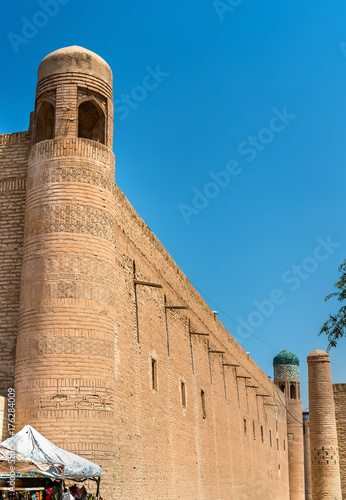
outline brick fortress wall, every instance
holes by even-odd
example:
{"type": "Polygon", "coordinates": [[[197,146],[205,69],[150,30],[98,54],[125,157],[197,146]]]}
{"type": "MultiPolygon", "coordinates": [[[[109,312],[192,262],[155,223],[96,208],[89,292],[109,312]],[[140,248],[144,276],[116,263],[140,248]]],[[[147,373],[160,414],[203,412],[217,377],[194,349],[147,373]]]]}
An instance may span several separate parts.
{"type": "Polygon", "coordinates": [[[338,441],[340,461],[340,465],[341,483],[343,498],[346,498],[346,384],[333,384],[334,401],[335,405],[335,411],[338,441]]]}
{"type": "MultiPolygon", "coordinates": [[[[225,329],[114,183],[114,158],[110,149],[113,123],[110,89],[97,75],[78,73],[44,75],[38,83],[36,108],[44,96],[54,104],[56,113],[55,137],[33,146],[29,160],[19,324],[16,360],[17,428],[29,423],[54,443],[104,466],[101,493],[108,499],[228,499],[289,500],[286,398],[225,329]],[[107,110],[106,145],[77,137],[77,104],[92,93],[107,110]],[[147,281],[163,287],[147,286],[147,281]]],[[[10,327],[2,330],[0,341],[8,343],[7,362],[13,372],[7,373],[5,363],[0,367],[4,387],[13,382],[14,336],[17,332],[18,297],[25,193],[14,191],[21,209],[17,224],[9,215],[1,235],[4,240],[13,233],[17,247],[9,248],[11,262],[0,278],[12,317],[10,327]],[[12,285],[17,295],[7,294],[12,285]]],[[[26,175],[29,141],[24,145],[26,134],[21,134],[17,144],[5,154],[3,171],[7,183],[12,162],[22,165],[19,177],[26,175]]],[[[5,211],[12,214],[14,197],[4,202],[5,211]]],[[[2,136],[0,140],[11,146],[12,139],[2,136]]],[[[89,59],[83,55],[83,69],[89,59]]]]}
{"type": "Polygon", "coordinates": [[[21,270],[24,224],[27,168],[29,154],[31,147],[31,134],[24,132],[20,133],[0,135],[0,272],[0,396],[7,396],[7,389],[14,386],[15,354],[15,345],[17,332],[19,303],[21,270]]]}
{"type": "Polygon", "coordinates": [[[116,273],[118,280],[116,299],[117,348],[116,367],[116,486],[114,498],[226,499],[233,498],[239,500],[251,498],[280,500],[289,499],[288,472],[288,453],[285,396],[268,378],[224,328],[147,226],[138,215],[119,189],[115,187],[116,209],[116,273]],[[152,359],[156,360],[157,388],[152,387],[152,359]],[[134,278],[138,281],[163,285],[159,288],[134,283],[134,278]],[[185,385],[186,405],[182,400],[182,381],[185,385]],[[203,416],[201,391],[204,391],[205,411],[203,416]],[[185,306],[189,309],[172,309],[166,306],[185,306]]]}
{"type": "MultiPolygon", "coordinates": [[[[93,149],[92,141],[80,140],[74,143],[58,139],[35,146],[31,162],[28,189],[28,207],[35,193],[38,201],[28,212],[26,236],[35,250],[34,259],[25,257],[23,271],[23,299],[38,304],[42,290],[41,279],[45,277],[44,302],[49,328],[44,327],[41,319],[23,319],[17,355],[18,389],[21,402],[18,408],[19,426],[30,423],[55,443],[101,464],[106,468],[102,483],[112,492],[107,498],[228,498],[247,499],[255,491],[258,499],[266,499],[276,491],[278,499],[288,499],[287,435],[285,397],[228,333],[114,183],[101,172],[103,163],[109,165],[111,158],[99,157],[101,148],[93,149]],[[111,194],[115,204],[111,214],[116,242],[115,253],[116,271],[112,273],[104,259],[100,269],[92,264],[95,254],[95,238],[103,237],[108,226],[91,211],[84,214],[88,227],[79,227],[82,248],[76,245],[74,230],[62,231],[63,240],[55,234],[63,227],[71,226],[78,212],[72,213],[66,207],[81,194],[81,183],[87,190],[92,183],[111,194]],[[93,323],[88,312],[92,302],[75,318],[68,312],[80,290],[96,301],[114,286],[106,295],[116,316],[115,335],[100,334],[100,322],[93,323]],[[115,366],[116,389],[114,398],[115,422],[114,427],[95,403],[103,394],[107,399],[107,380],[111,379],[106,359],[111,359],[115,366]],[[134,262],[136,279],[161,284],[163,289],[134,284],[134,262]],[[152,389],[152,359],[157,360],[157,390],[152,389]],[[59,181],[66,184],[59,189],[59,198],[51,207],[47,202],[56,190],[59,181]],[[116,456],[114,472],[107,466],[114,447],[116,456]],[[103,445],[102,436],[114,430],[115,437],[103,445]],[[97,416],[99,431],[90,422],[90,411],[97,416]],[[49,260],[50,253],[56,257],[65,244],[66,250],[60,259],[49,260]],[[189,310],[169,309],[164,305],[185,305],[189,310]],[[77,149],[80,157],[77,163],[68,156],[77,149]],[[182,405],[182,381],[185,385],[186,407],[182,405]],[[205,394],[205,416],[202,411],[201,390],[205,394]],[[64,301],[67,314],[56,314],[64,301]],[[45,255],[38,247],[45,236],[45,255]],[[71,367],[79,375],[69,379],[71,367]],[[88,437],[83,437],[83,429],[87,430],[88,437]],[[81,354],[81,365],[75,358],[81,354]],[[58,209],[63,198],[64,208],[58,209]],[[75,189],[72,182],[79,182],[75,189]]],[[[21,254],[16,254],[17,286],[19,291],[21,254]]],[[[17,161],[21,148],[16,141],[12,154],[17,161]]],[[[23,234],[23,219],[18,239],[21,250],[23,234]]],[[[24,133],[26,152],[32,140],[24,133]]],[[[24,189],[21,193],[23,218],[25,194],[24,189]]],[[[105,251],[97,250],[98,259],[105,257],[105,251]]],[[[3,276],[4,287],[10,280],[8,276],[3,276]]],[[[13,351],[8,365],[13,367],[13,351]]]]}

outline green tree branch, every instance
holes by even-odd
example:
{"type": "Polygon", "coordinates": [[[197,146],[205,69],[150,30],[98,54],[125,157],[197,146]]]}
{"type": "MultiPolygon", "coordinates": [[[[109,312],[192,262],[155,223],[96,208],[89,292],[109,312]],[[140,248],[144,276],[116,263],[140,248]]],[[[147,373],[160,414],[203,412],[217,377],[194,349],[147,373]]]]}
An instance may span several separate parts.
{"type": "MultiPolygon", "coordinates": [[[[328,352],[332,347],[336,347],[337,343],[339,339],[346,336],[346,306],[342,306],[338,312],[334,315],[330,314],[329,319],[325,322],[320,331],[319,336],[323,333],[327,335],[328,341],[329,342],[327,350],[328,352]]],[[[332,297],[337,297],[337,300],[341,302],[346,300],[346,259],[340,266],[338,270],[342,273],[340,279],[335,283],[334,287],[338,289],[337,291],[330,294],[325,297],[325,301],[329,300],[332,297]]]]}

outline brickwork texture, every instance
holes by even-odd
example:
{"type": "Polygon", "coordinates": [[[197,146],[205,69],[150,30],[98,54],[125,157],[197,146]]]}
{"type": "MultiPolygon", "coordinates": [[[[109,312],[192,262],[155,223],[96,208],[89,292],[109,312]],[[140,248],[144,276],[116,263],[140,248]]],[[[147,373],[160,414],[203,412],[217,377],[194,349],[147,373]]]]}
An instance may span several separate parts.
{"type": "MultiPolygon", "coordinates": [[[[17,430],[29,423],[55,444],[103,465],[101,492],[104,499],[237,500],[291,500],[300,498],[304,479],[302,471],[302,433],[300,400],[289,404],[293,421],[288,419],[286,396],[261,370],[222,325],[114,182],[112,74],[110,68],[99,56],[79,47],[71,47],[53,52],[43,60],[39,68],[34,114],[29,132],[0,136],[0,233],[3,258],[0,265],[1,320],[0,325],[0,395],[5,397],[8,387],[15,386],[17,397],[17,430]],[[289,496],[289,454],[299,484],[289,496]],[[288,440],[293,433],[296,440],[290,448],[288,440]]],[[[299,378],[298,368],[280,369],[288,387],[299,378]]]]}
{"type": "Polygon", "coordinates": [[[19,303],[24,227],[26,188],[27,166],[32,143],[30,133],[24,133],[0,135],[0,267],[0,372],[0,396],[7,397],[7,389],[14,386],[15,355],[15,345],[18,326],[19,303]]]}
{"type": "Polygon", "coordinates": [[[309,415],[309,413],[306,409],[303,413],[303,418],[304,434],[303,432],[304,440],[304,464],[305,486],[305,500],[312,500],[312,491],[311,468],[311,459],[310,438],[309,415]]]}
{"type": "Polygon", "coordinates": [[[340,466],[341,480],[342,494],[343,498],[346,498],[346,384],[333,384],[333,392],[334,396],[335,410],[337,432],[338,444],[339,448],[340,466]]]}
{"type": "Polygon", "coordinates": [[[334,402],[330,368],[330,356],[326,352],[319,350],[315,350],[308,356],[309,390],[310,445],[311,455],[312,500],[342,500],[340,477],[340,457],[338,444],[334,402]]]}

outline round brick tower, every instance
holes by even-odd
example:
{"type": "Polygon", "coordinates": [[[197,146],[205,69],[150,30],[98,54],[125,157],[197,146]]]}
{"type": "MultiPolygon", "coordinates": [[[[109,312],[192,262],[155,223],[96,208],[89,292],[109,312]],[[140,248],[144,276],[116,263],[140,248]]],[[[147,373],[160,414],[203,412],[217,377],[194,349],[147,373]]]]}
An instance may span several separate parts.
{"type": "Polygon", "coordinates": [[[28,166],[26,211],[20,305],[19,332],[17,342],[15,383],[16,395],[16,430],[29,423],[54,443],[93,461],[103,467],[101,490],[108,498],[112,498],[111,488],[114,453],[113,425],[115,344],[116,338],[114,297],[116,284],[114,219],[115,205],[113,194],[115,163],[112,151],[113,110],[111,70],[105,61],[91,51],[75,46],[55,51],[47,56],[39,66],[34,118],[33,145],[28,166]]]}
{"type": "Polygon", "coordinates": [[[287,432],[289,475],[290,500],[305,500],[304,465],[304,447],[303,436],[302,405],[300,398],[299,361],[297,356],[287,350],[283,350],[273,359],[274,371],[274,382],[285,395],[285,403],[287,410],[287,432]]]}
{"type": "Polygon", "coordinates": [[[335,414],[335,409],[330,368],[330,358],[329,354],[321,350],[315,350],[308,356],[309,392],[311,466],[312,484],[312,496],[313,500],[342,500],[339,462],[339,455],[335,414]]]}

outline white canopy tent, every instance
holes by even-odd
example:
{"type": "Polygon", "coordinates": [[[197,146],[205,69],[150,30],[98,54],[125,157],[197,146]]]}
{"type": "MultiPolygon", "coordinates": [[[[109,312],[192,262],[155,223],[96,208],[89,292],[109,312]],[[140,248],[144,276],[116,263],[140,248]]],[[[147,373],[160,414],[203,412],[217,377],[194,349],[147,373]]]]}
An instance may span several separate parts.
{"type": "Polygon", "coordinates": [[[0,443],[0,479],[8,479],[14,476],[11,470],[11,464],[15,464],[15,477],[20,478],[26,478],[44,477],[61,480],[69,479],[78,482],[90,479],[97,481],[99,490],[99,485],[102,471],[101,467],[88,460],[60,448],[55,445],[43,436],[31,426],[27,425],[20,431],[11,437],[0,443]]]}

